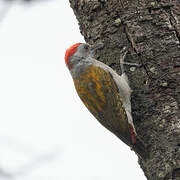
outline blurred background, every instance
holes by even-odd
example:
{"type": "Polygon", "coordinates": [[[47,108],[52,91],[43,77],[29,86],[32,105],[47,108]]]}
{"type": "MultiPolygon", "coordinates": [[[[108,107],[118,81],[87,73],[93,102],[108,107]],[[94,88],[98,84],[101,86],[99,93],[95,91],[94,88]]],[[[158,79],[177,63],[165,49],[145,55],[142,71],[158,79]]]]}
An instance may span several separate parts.
{"type": "Polygon", "coordinates": [[[71,45],[77,42],[85,42],[79,31],[78,23],[70,6],[68,1],[56,0],[0,0],[0,123],[0,180],[4,180],[8,179],[15,180],[107,180],[131,179],[146,180],[137,162],[137,158],[133,151],[112,134],[100,125],[92,115],[88,111],[81,102],[75,91],[71,77],[65,65],[64,60],[65,50],[71,45]]]}

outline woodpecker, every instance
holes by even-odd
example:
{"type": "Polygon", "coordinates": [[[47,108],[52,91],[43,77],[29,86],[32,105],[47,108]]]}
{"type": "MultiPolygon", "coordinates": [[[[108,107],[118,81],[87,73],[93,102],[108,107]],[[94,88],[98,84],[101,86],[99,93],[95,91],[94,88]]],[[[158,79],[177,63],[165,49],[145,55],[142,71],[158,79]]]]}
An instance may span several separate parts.
{"type": "Polygon", "coordinates": [[[113,133],[132,149],[136,152],[139,157],[144,159],[146,158],[145,147],[144,145],[137,135],[133,122],[133,119],[131,113],[131,95],[132,91],[129,85],[127,76],[124,71],[123,65],[123,61],[126,55],[127,50],[121,58],[121,66],[122,74],[118,75],[112,68],[101,62],[93,58],[92,54],[97,48],[93,48],[89,45],[84,43],[76,43],[67,49],[65,55],[65,62],[71,74],[74,84],[76,90],[80,98],[87,108],[102,125],[113,133]]]}

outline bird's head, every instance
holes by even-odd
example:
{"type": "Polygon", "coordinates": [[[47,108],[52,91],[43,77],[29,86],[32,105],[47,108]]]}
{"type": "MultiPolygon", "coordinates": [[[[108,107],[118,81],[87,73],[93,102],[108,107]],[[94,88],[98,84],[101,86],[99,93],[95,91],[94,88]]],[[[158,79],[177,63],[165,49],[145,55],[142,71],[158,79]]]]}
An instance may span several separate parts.
{"type": "Polygon", "coordinates": [[[85,58],[89,55],[90,47],[88,44],[82,43],[77,43],[71,46],[66,50],[65,57],[65,62],[68,68],[71,69],[75,63],[76,65],[80,60],[85,58]]]}
{"type": "Polygon", "coordinates": [[[70,71],[74,65],[79,63],[80,61],[84,61],[88,60],[87,56],[93,56],[95,51],[98,49],[100,49],[104,47],[104,45],[101,41],[100,43],[93,45],[92,46],[88,44],[82,43],[77,43],[71,46],[66,50],[65,57],[65,62],[67,66],[69,69],[70,71]]]}

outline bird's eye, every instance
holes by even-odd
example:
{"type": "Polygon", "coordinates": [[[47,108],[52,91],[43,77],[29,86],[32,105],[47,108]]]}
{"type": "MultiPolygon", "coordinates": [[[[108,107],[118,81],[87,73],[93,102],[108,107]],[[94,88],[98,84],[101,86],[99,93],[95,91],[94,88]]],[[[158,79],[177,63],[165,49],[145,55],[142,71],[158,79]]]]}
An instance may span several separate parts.
{"type": "Polygon", "coordinates": [[[89,47],[86,43],[84,46],[84,49],[88,49],[89,47]]]}

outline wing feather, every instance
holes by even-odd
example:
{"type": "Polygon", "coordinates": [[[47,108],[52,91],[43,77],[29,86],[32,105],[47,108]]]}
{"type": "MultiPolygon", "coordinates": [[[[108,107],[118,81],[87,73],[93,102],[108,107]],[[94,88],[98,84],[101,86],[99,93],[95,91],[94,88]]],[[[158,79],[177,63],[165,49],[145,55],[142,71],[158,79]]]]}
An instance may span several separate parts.
{"type": "Polygon", "coordinates": [[[119,90],[112,76],[109,72],[105,70],[100,67],[91,65],[84,72],[80,74],[80,76],[74,79],[74,81],[75,87],[79,96],[85,105],[101,124],[112,132],[128,145],[131,145],[131,136],[129,131],[128,124],[127,115],[125,109],[123,108],[122,101],[119,94],[119,90]]]}

